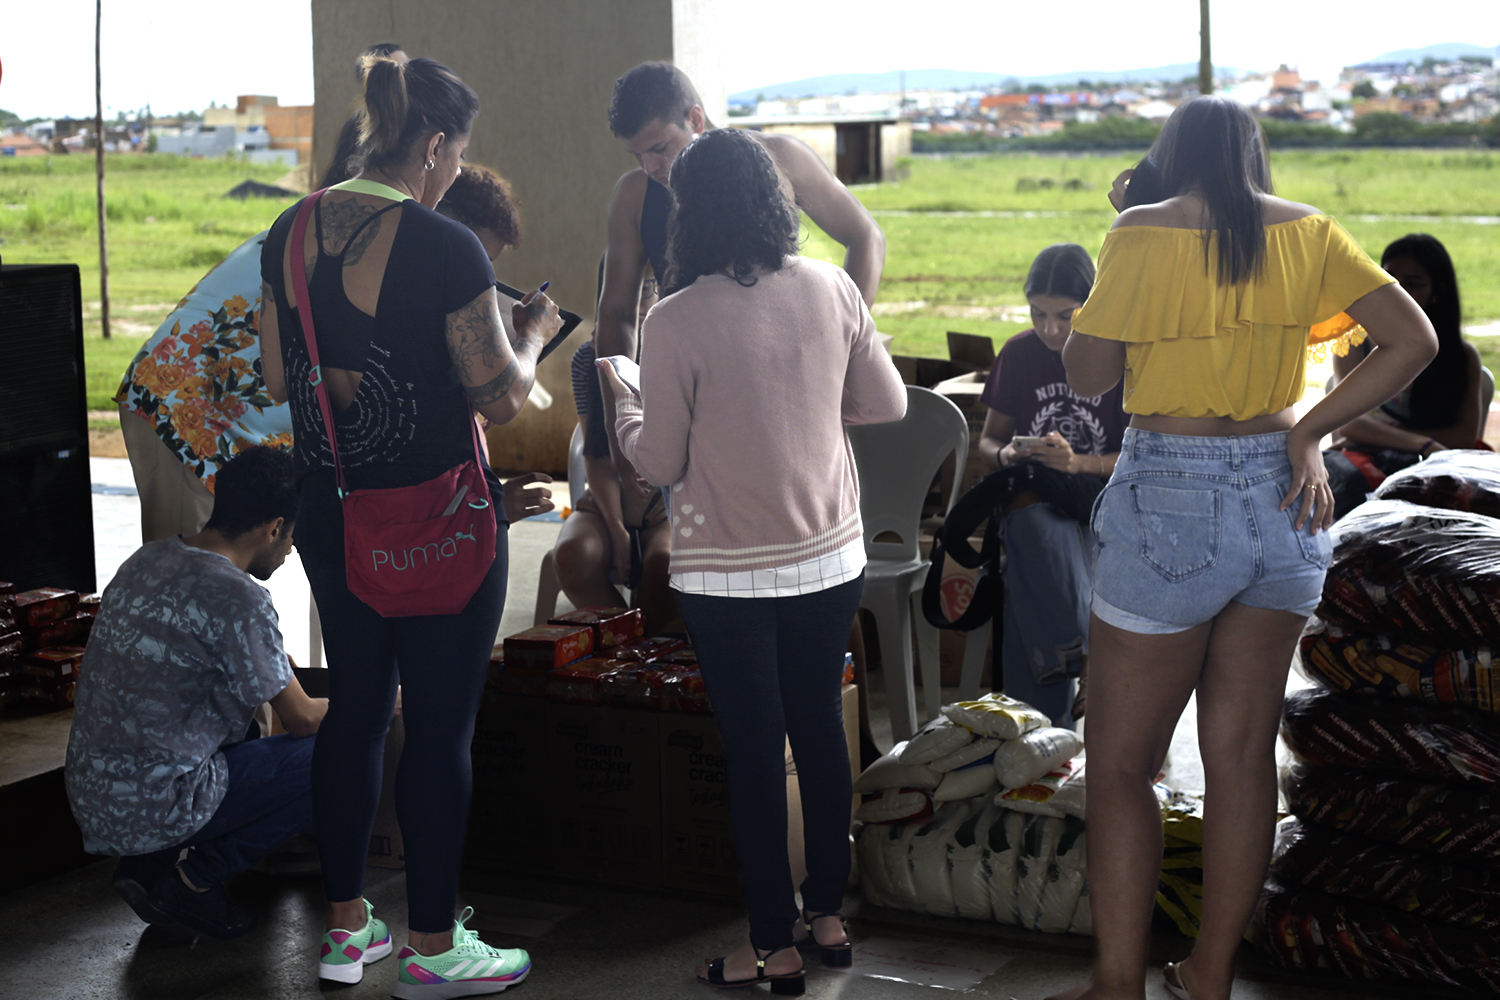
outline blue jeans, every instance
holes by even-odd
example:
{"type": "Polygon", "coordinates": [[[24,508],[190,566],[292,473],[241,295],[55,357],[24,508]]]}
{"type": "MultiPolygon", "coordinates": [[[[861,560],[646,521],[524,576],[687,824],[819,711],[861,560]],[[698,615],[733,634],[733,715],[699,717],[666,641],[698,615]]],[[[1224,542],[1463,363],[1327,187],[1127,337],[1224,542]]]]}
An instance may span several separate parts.
{"type": "Polygon", "coordinates": [[[841,686],[846,642],[863,591],[863,574],[857,579],[822,591],[790,597],[748,598],[677,594],[726,750],[730,816],[749,916],[751,940],[762,952],[790,946],[797,913],[788,856],[785,743],[790,740],[799,778],[807,876],[800,890],[809,913],[838,913],[850,872],[848,837],[852,783],[842,712],[841,686]]]}
{"type": "Polygon", "coordinates": [[[193,848],[180,865],[190,881],[201,889],[217,885],[237,873],[254,867],[266,854],[312,825],[311,770],[315,737],[299,738],[284,734],[230,745],[222,750],[228,765],[228,786],[225,796],[207,824],[178,846],[127,859],[126,870],[139,873],[143,882],[171,868],[183,848],[193,848]]]}
{"type": "Polygon", "coordinates": [[[1073,730],[1074,678],[1079,674],[1087,646],[1090,596],[1092,592],[1094,540],[1090,530],[1047,503],[1037,503],[1005,515],[1002,530],[1006,556],[1002,659],[1004,693],[1032,705],[1050,717],[1054,726],[1073,730]]]}
{"type": "Polygon", "coordinates": [[[1202,437],[1161,434],[1129,428],[1111,481],[1095,503],[1093,529],[1098,538],[1098,557],[1092,610],[1099,618],[1122,629],[1147,635],[1179,632],[1211,620],[1232,601],[1253,607],[1310,615],[1319,602],[1332,548],[1328,533],[1311,534],[1310,523],[1296,530],[1300,499],[1285,510],[1278,509],[1292,478],[1284,432],[1242,437],[1202,437]]]}

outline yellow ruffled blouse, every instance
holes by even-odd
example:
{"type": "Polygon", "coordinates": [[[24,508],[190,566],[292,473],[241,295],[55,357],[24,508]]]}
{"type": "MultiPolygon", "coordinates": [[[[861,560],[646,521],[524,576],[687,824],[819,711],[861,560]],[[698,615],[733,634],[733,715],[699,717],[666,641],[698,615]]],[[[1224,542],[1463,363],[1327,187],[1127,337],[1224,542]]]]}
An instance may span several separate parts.
{"type": "Polygon", "coordinates": [[[1232,287],[1217,282],[1217,238],[1210,238],[1206,254],[1201,230],[1146,226],[1120,227],[1107,234],[1099,257],[1096,281],[1087,302],[1072,317],[1075,332],[1127,343],[1124,402],[1125,412],[1185,417],[1226,416],[1240,421],[1281,410],[1303,397],[1309,348],[1343,354],[1365,334],[1342,310],[1366,294],[1393,281],[1332,217],[1316,215],[1267,226],[1264,268],[1256,279],[1232,287]]]}

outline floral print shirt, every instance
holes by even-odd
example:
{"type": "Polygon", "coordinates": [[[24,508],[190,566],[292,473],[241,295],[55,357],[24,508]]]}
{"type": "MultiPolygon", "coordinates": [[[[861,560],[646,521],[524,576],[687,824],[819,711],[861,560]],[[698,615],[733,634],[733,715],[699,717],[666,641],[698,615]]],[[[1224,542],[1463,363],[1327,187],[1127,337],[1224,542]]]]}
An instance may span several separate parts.
{"type": "Polygon", "coordinates": [[[164,444],[201,478],[211,492],[218,469],[240,451],[260,444],[291,448],[292,431],[289,407],[274,403],[267,394],[261,367],[261,348],[255,324],[260,298],[260,255],[267,233],[261,232],[234,250],[184,297],[131,362],[114,399],[151,422],[164,444]]]}

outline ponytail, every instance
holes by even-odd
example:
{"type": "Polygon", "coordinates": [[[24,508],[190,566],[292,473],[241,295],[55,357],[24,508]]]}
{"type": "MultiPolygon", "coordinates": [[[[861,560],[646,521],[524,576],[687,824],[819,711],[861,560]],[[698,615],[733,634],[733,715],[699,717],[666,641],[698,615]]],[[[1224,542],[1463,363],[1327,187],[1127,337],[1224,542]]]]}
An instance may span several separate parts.
{"type": "Polygon", "coordinates": [[[477,95],[453,71],[431,59],[421,58],[402,63],[384,56],[367,55],[361,60],[364,71],[363,93],[355,111],[360,123],[360,143],[370,165],[382,171],[401,167],[415,158],[416,146],[438,131],[452,138],[468,134],[479,107],[477,95]]]}
{"type": "Polygon", "coordinates": [[[368,55],[361,60],[365,71],[363,92],[358,111],[360,118],[360,144],[374,160],[385,159],[398,148],[409,110],[409,101],[405,65],[388,57],[368,55]]]}

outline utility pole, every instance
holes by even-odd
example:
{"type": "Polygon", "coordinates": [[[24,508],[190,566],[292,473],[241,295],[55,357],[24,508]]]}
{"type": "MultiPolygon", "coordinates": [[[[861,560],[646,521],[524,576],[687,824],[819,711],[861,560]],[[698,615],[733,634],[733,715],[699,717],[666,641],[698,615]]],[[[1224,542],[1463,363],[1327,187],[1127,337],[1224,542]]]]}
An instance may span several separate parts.
{"type": "Polygon", "coordinates": [[[1200,94],[1207,95],[1212,94],[1214,89],[1210,34],[1210,0],[1199,0],[1200,10],[1200,41],[1199,84],[1200,94]]]}
{"type": "Polygon", "coordinates": [[[95,127],[97,208],[99,239],[101,316],[103,339],[110,339],[108,276],[108,258],[106,232],[105,191],[104,126],[102,96],[101,52],[102,28],[102,0],[96,0],[96,44],[95,59],[96,81],[96,114],[95,127]]]}

